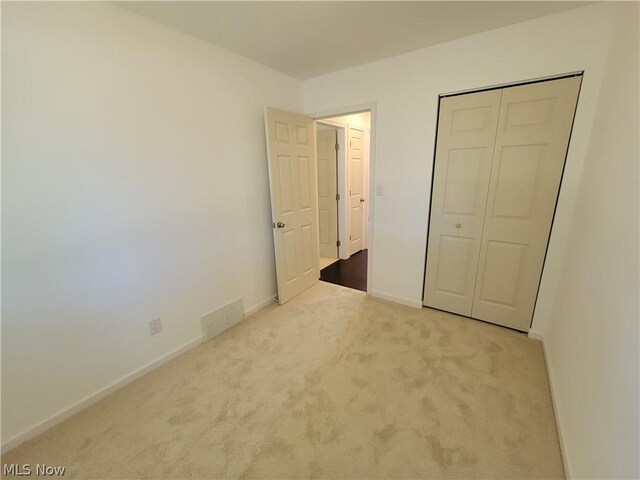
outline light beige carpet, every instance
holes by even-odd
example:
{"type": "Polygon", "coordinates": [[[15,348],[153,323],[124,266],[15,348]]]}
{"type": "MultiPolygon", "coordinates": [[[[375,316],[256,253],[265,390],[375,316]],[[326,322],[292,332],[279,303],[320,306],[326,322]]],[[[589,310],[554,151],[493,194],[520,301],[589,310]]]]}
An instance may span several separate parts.
{"type": "Polygon", "coordinates": [[[563,470],[541,345],[523,335],[506,329],[428,309],[418,310],[369,297],[364,293],[321,282],[282,307],[274,305],[131,384],[38,437],[3,456],[2,463],[66,465],[68,478],[541,478],[563,478],[563,470]]]}

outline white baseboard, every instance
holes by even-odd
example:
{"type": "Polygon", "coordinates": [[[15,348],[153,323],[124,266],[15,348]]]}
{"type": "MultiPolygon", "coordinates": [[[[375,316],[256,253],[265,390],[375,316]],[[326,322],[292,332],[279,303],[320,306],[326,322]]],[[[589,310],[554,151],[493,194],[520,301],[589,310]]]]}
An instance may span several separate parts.
{"type": "MultiPolygon", "coordinates": [[[[2,443],[0,451],[3,454],[40,434],[82,410],[97,402],[103,398],[116,391],[174,358],[202,343],[203,339],[201,336],[166,354],[90,395],[53,415],[48,419],[29,428],[17,435],[2,443]]],[[[250,308],[245,311],[245,317],[249,316],[269,305],[274,301],[276,296],[274,295],[256,305],[250,308]]]]}
{"type": "Polygon", "coordinates": [[[31,427],[19,434],[2,443],[0,452],[4,454],[12,449],[42,433],[73,415],[97,402],[107,396],[162,365],[172,359],[193,348],[202,343],[202,336],[196,338],[184,345],[168,353],[140,368],[125,376],[113,383],[91,394],[83,399],[60,411],[44,421],[31,427]]]}
{"type": "Polygon", "coordinates": [[[529,329],[528,333],[528,337],[532,339],[543,341],[543,337],[542,332],[537,331],[532,329],[529,329]]]}
{"type": "Polygon", "coordinates": [[[372,296],[400,304],[419,309],[423,308],[422,302],[403,298],[390,295],[378,292],[371,291],[367,293],[372,296]]]}
{"type": "Polygon", "coordinates": [[[276,297],[276,293],[268,298],[254,306],[245,310],[245,318],[250,316],[256,313],[260,310],[268,306],[272,303],[275,302],[276,297]]]}
{"type": "Polygon", "coordinates": [[[549,367],[548,357],[542,332],[533,330],[529,330],[529,337],[533,339],[540,340],[542,344],[544,358],[547,374],[555,420],[559,441],[565,476],[568,479],[573,478],[570,471],[566,445],[564,439],[559,418],[559,414],[554,387],[554,383],[551,371],[549,367]]]}

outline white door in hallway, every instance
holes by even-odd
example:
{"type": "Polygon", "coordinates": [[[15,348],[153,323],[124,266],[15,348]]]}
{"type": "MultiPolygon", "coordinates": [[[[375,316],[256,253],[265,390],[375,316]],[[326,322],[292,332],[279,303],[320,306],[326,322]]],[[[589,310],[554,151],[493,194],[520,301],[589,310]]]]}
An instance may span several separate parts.
{"type": "Polygon", "coordinates": [[[464,315],[471,316],[474,291],[494,145],[495,135],[500,105],[501,89],[474,94],[446,97],[441,100],[430,220],[424,305],[464,315]]]}
{"type": "Polygon", "coordinates": [[[337,143],[336,130],[329,128],[323,129],[318,128],[317,133],[318,192],[319,241],[320,257],[337,258],[337,232],[338,212],[336,194],[337,196],[337,162],[336,147],[337,143]]]}
{"type": "Polygon", "coordinates": [[[524,331],[529,330],[541,275],[558,194],[581,81],[581,76],[508,88],[503,90],[482,240],[472,313],[472,317],[524,331]]]}
{"type": "Polygon", "coordinates": [[[265,112],[269,176],[278,292],[278,302],[283,304],[316,283],[319,278],[319,268],[317,210],[317,176],[315,130],[313,119],[305,116],[271,108],[267,108],[265,112]]]}
{"type": "Polygon", "coordinates": [[[349,130],[349,168],[348,172],[349,190],[349,255],[355,254],[363,249],[364,220],[363,211],[364,211],[363,204],[365,201],[363,190],[364,190],[364,130],[351,127],[349,130]]]}

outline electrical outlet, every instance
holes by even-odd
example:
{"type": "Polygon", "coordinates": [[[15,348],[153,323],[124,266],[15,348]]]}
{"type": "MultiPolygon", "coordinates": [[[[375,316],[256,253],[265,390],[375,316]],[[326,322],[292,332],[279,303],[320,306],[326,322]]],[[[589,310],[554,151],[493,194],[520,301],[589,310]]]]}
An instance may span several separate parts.
{"type": "Polygon", "coordinates": [[[159,317],[149,321],[149,325],[150,335],[152,336],[157,334],[161,332],[162,330],[162,325],[161,320],[159,317]]]}

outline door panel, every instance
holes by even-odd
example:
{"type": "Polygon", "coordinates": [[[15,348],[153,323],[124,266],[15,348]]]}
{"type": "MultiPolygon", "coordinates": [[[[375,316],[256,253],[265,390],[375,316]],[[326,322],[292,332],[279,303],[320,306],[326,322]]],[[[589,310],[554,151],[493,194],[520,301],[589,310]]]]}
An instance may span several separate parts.
{"type": "Polygon", "coordinates": [[[478,189],[485,187],[478,182],[481,164],[486,154],[485,148],[465,148],[463,149],[450,149],[449,154],[447,169],[445,176],[446,186],[444,194],[444,201],[443,210],[446,215],[454,215],[473,216],[476,209],[476,202],[478,199],[478,189]]]}
{"type": "Polygon", "coordinates": [[[320,240],[320,257],[337,258],[337,202],[336,198],[337,190],[337,159],[335,146],[337,142],[336,130],[332,129],[317,130],[317,152],[318,174],[318,201],[320,240]]]}
{"type": "Polygon", "coordinates": [[[508,88],[503,91],[484,226],[472,313],[473,317],[524,331],[529,329],[541,274],[565,159],[581,78],[573,77],[557,80],[508,88]]]}
{"type": "Polygon", "coordinates": [[[310,117],[268,108],[265,113],[269,175],[274,236],[274,241],[279,304],[283,304],[315,283],[319,279],[317,233],[318,229],[316,213],[317,203],[315,135],[313,121],[310,117]]]}
{"type": "Polygon", "coordinates": [[[438,125],[436,154],[428,244],[424,304],[433,307],[465,315],[471,315],[473,299],[492,160],[502,90],[485,92],[442,98],[440,105],[440,116],[438,125]]]}
{"type": "Polygon", "coordinates": [[[436,291],[458,295],[464,295],[467,286],[466,275],[460,275],[459,272],[466,272],[469,264],[472,260],[474,256],[474,239],[461,237],[442,235],[440,238],[440,246],[436,272],[436,291]]]}
{"type": "Polygon", "coordinates": [[[481,301],[509,307],[515,307],[516,295],[521,286],[523,258],[527,255],[528,245],[508,242],[489,241],[487,245],[486,261],[483,273],[484,277],[479,283],[481,287],[478,296],[481,301]]]}
{"type": "Polygon", "coordinates": [[[364,130],[353,128],[349,128],[349,236],[349,254],[352,255],[363,249],[363,203],[365,199],[363,195],[364,173],[364,160],[363,156],[364,130]]]}
{"type": "Polygon", "coordinates": [[[496,190],[493,200],[494,217],[529,219],[532,208],[539,167],[546,153],[546,145],[534,145],[503,146],[498,163],[496,190]]]}

